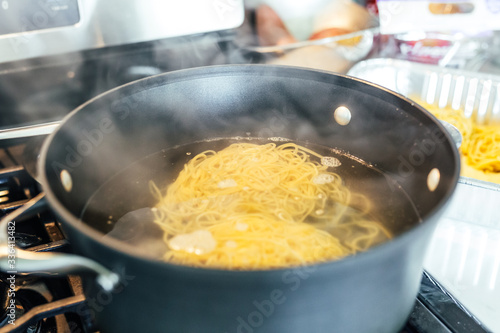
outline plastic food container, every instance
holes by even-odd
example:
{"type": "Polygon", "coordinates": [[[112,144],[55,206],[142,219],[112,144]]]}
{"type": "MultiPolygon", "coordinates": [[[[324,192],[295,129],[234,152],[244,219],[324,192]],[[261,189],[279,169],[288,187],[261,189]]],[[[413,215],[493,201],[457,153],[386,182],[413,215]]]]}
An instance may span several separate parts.
{"type": "Polygon", "coordinates": [[[274,65],[283,65],[303,67],[324,70],[340,73],[345,73],[357,62],[367,57],[374,48],[376,43],[376,39],[379,38],[379,29],[375,27],[343,35],[335,36],[311,41],[307,40],[285,45],[265,46],[240,46],[247,52],[258,56],[259,62],[274,65]],[[351,40],[356,40],[355,44],[351,40]]]}
{"type": "MultiPolygon", "coordinates": [[[[424,265],[425,269],[480,321],[490,330],[500,332],[500,257],[500,211],[498,207],[500,200],[500,185],[461,176],[455,193],[437,227],[430,244],[424,265]]],[[[480,123],[500,122],[500,76],[483,74],[393,59],[373,59],[361,62],[351,68],[348,74],[383,86],[409,97],[421,100],[429,104],[441,107],[450,106],[458,112],[465,112],[467,117],[475,116],[480,123]]]]}
{"type": "MultiPolygon", "coordinates": [[[[245,52],[251,55],[252,61],[266,64],[295,66],[332,71],[339,73],[345,73],[357,62],[366,58],[377,45],[376,41],[379,37],[378,19],[362,6],[352,1],[336,0],[314,0],[310,1],[292,0],[288,1],[274,0],[250,0],[245,2],[245,6],[251,10],[258,10],[259,6],[264,4],[268,5],[273,9],[295,41],[284,43],[258,45],[256,40],[244,40],[237,45],[245,52]],[[330,30],[338,29],[335,33],[330,30]]],[[[256,15],[254,32],[258,32],[259,23],[256,15]]],[[[275,22],[271,18],[270,22],[275,22]]]]}
{"type": "Polygon", "coordinates": [[[432,65],[420,64],[402,60],[386,59],[372,59],[358,63],[349,70],[348,75],[364,79],[383,86],[411,98],[417,98],[429,104],[441,107],[449,106],[453,109],[463,111],[467,117],[475,116],[478,123],[490,123],[495,122],[500,123],[500,76],[465,71],[440,67],[432,65]]]}

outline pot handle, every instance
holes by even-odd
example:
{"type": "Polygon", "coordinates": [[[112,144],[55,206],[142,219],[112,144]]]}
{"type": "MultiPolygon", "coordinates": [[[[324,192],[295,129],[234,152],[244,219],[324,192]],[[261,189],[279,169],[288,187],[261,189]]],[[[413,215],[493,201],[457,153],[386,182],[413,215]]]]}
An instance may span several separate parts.
{"type": "Polygon", "coordinates": [[[450,135],[452,139],[455,144],[457,149],[459,149],[462,143],[463,139],[463,137],[461,133],[455,126],[450,123],[446,121],[440,120],[441,123],[446,130],[450,135]]]}
{"type": "Polygon", "coordinates": [[[16,221],[35,214],[47,205],[44,193],[40,193],[21,207],[5,216],[0,222],[0,271],[10,274],[35,274],[39,275],[56,274],[67,274],[87,271],[91,271],[97,275],[96,281],[104,290],[109,291],[113,290],[119,282],[119,276],[100,264],[90,259],[78,255],[48,252],[36,252],[18,249],[15,243],[15,227],[16,221]]]}

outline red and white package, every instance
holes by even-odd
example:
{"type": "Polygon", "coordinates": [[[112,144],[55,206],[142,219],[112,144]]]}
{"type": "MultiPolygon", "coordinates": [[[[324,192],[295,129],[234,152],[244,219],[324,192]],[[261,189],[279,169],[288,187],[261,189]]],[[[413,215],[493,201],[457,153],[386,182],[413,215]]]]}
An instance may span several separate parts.
{"type": "Polygon", "coordinates": [[[500,30],[500,0],[436,0],[432,1],[426,0],[377,0],[377,4],[379,12],[381,34],[395,34],[408,32],[417,30],[424,31],[460,31],[468,33],[476,33],[482,31],[500,30]]]}

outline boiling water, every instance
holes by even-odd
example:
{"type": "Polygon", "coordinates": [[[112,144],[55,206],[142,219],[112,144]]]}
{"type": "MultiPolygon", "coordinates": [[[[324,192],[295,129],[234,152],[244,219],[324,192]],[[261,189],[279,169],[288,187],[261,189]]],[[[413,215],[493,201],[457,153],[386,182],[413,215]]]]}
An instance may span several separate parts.
{"type": "MultiPolygon", "coordinates": [[[[88,202],[81,216],[82,220],[99,230],[107,237],[112,237],[126,242],[145,255],[160,258],[167,249],[161,228],[153,222],[154,218],[151,208],[158,204],[150,189],[150,182],[154,182],[163,191],[175,178],[189,160],[201,152],[208,150],[220,151],[235,142],[248,142],[258,144],[273,142],[279,145],[290,141],[280,138],[273,138],[267,140],[244,138],[210,140],[188,144],[160,151],[134,163],[118,173],[101,186],[88,202]]],[[[352,156],[327,147],[303,143],[297,143],[325,157],[320,160],[313,156],[310,157],[329,167],[328,170],[341,176],[345,186],[353,193],[361,194],[367,197],[371,203],[370,218],[381,223],[395,236],[417,224],[420,219],[411,201],[399,185],[392,179],[375,168],[352,156]]],[[[320,183],[329,181],[318,176],[314,181],[320,183]]],[[[348,209],[356,211],[356,201],[348,209]]],[[[334,229],[326,230],[341,238],[334,229]]]]}

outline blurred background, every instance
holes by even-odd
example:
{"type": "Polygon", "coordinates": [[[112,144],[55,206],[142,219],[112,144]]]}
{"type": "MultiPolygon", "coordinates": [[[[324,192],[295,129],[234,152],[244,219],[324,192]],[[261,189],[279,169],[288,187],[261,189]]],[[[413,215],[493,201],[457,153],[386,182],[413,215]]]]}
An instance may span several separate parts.
{"type": "Polygon", "coordinates": [[[499,71],[497,57],[500,41],[498,35],[485,24],[481,17],[475,18],[477,25],[463,25],[467,30],[457,30],[440,16],[440,27],[432,26],[429,32],[423,24],[414,24],[411,28],[394,26],[395,16],[406,22],[404,10],[398,1],[379,1],[383,4],[390,3],[380,15],[376,1],[324,0],[301,1],[255,0],[240,1],[236,0],[188,1],[183,5],[150,0],[140,2],[132,0],[122,1],[110,0],[103,4],[94,0],[42,0],[2,0],[0,10],[0,128],[59,119],[76,106],[104,91],[133,80],[168,71],[199,66],[235,63],[265,63],[301,66],[345,73],[356,63],[370,58],[393,58],[489,73],[499,71]]]}

